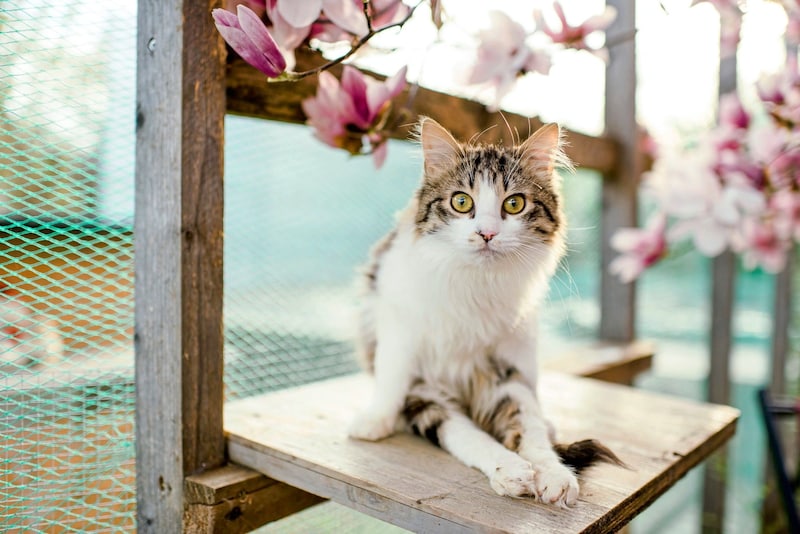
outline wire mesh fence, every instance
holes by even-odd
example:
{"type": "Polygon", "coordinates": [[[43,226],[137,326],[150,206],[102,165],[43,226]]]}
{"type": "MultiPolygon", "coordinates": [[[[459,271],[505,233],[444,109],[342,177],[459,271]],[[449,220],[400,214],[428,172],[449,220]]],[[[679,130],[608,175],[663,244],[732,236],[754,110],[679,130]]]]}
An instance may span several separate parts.
{"type": "Polygon", "coordinates": [[[134,523],[133,368],[132,234],[130,229],[133,177],[133,97],[135,74],[135,2],[123,2],[112,10],[100,10],[89,2],[58,3],[51,0],[32,0],[19,4],[3,3],[0,13],[0,531],[103,531],[132,529],[134,523]]]}

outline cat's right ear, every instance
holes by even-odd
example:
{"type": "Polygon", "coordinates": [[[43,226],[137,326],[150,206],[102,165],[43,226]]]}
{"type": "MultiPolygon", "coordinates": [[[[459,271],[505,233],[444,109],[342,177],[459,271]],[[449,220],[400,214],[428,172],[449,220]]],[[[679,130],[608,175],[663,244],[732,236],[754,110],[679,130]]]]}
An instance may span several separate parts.
{"type": "Polygon", "coordinates": [[[456,164],[462,152],[461,146],[446,129],[432,119],[423,116],[418,126],[419,138],[423,151],[425,176],[429,178],[437,177],[449,168],[456,164]]]}

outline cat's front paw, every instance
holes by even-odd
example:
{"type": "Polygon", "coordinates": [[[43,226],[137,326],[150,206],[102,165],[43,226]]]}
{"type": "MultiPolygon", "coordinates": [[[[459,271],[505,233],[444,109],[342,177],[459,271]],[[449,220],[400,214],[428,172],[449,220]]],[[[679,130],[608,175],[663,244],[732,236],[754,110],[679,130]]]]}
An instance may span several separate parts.
{"type": "Polygon", "coordinates": [[[542,502],[548,504],[555,504],[562,507],[573,507],[577,502],[579,491],[579,485],[576,477],[570,469],[559,463],[555,462],[537,469],[535,473],[535,490],[537,498],[542,502]]]}
{"type": "Polygon", "coordinates": [[[498,464],[495,471],[490,478],[490,485],[495,492],[502,496],[521,497],[535,496],[535,473],[530,463],[521,458],[516,459],[508,459],[503,461],[498,464]]]}
{"type": "Polygon", "coordinates": [[[371,441],[377,441],[387,437],[395,432],[397,416],[393,414],[380,414],[369,411],[365,411],[358,415],[352,422],[348,431],[349,436],[356,439],[371,441]]]}

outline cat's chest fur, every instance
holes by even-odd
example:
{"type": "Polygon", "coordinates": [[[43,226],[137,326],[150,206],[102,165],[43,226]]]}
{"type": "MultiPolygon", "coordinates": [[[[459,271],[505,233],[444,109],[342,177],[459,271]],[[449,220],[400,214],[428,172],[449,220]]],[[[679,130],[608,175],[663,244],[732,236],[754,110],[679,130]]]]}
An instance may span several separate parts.
{"type": "Polygon", "coordinates": [[[392,247],[385,255],[380,268],[378,318],[386,322],[383,328],[396,326],[406,332],[414,332],[413,347],[418,372],[429,378],[450,375],[454,369],[468,369],[483,365],[488,355],[526,322],[536,299],[536,274],[507,259],[479,260],[466,261],[453,255],[432,236],[419,236],[412,229],[401,224],[392,247]]]}

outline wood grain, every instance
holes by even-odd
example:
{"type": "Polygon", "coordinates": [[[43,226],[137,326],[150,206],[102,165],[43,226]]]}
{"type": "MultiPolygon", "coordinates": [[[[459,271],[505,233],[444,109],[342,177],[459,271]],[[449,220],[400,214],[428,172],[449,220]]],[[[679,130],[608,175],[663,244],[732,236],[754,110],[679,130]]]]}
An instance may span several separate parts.
{"type": "Polygon", "coordinates": [[[620,384],[631,385],[637,376],[651,368],[656,346],[651,342],[639,340],[629,343],[596,342],[589,346],[579,348],[554,358],[545,359],[542,363],[543,369],[620,384]]]}
{"type": "Polygon", "coordinates": [[[186,505],[184,524],[184,531],[202,533],[222,532],[227,533],[248,532],[265,524],[287,516],[323,501],[320,497],[313,495],[266,477],[261,473],[233,464],[229,464],[220,468],[200,474],[187,477],[185,483],[186,505]]]}
{"type": "Polygon", "coordinates": [[[583,474],[580,504],[568,511],[527,501],[498,497],[480,472],[466,467],[445,452],[412,435],[400,434],[374,444],[349,439],[345,434],[348,421],[369,396],[370,380],[362,375],[341,378],[230,403],[225,411],[230,459],[289,484],[414,531],[435,532],[608,532],[622,527],[689,470],[733,435],[739,412],[731,407],[707,405],[592,380],[551,373],[545,374],[539,390],[546,412],[558,429],[560,440],[570,441],[592,437],[604,441],[631,469],[603,464],[583,474]]]}
{"type": "MultiPolygon", "coordinates": [[[[410,99],[408,89],[394,101],[400,103],[410,102],[410,115],[401,122],[401,126],[392,136],[398,139],[408,139],[412,126],[420,115],[430,116],[449,129],[457,139],[467,140],[477,133],[485,131],[481,138],[482,142],[507,144],[513,141],[513,135],[525,136],[543,124],[536,118],[530,118],[507,112],[502,114],[490,112],[480,103],[419,87],[410,99]]],[[[310,76],[298,82],[268,83],[263,74],[239,59],[232,59],[227,66],[227,109],[230,113],[294,123],[305,123],[306,117],[301,106],[301,101],[316,94],[317,76],[310,76]]],[[[567,132],[567,154],[582,167],[605,172],[615,167],[616,145],[611,139],[590,136],[576,132],[567,132]]],[[[299,48],[297,54],[298,63],[297,71],[317,66],[321,61],[319,55],[299,48]]],[[[341,66],[333,67],[332,72],[338,75],[341,71],[341,66]]],[[[383,76],[370,73],[379,79],[383,76]]]]}
{"type": "Polygon", "coordinates": [[[142,0],[138,6],[135,267],[135,291],[137,506],[137,521],[139,532],[178,532],[182,529],[184,475],[219,466],[225,461],[222,428],[222,204],[224,89],[224,46],[209,14],[213,7],[221,7],[221,1],[170,1],[142,0]]]}

